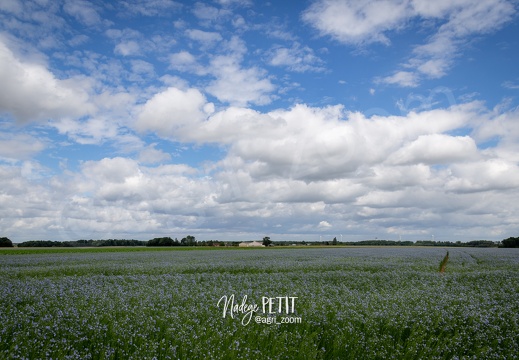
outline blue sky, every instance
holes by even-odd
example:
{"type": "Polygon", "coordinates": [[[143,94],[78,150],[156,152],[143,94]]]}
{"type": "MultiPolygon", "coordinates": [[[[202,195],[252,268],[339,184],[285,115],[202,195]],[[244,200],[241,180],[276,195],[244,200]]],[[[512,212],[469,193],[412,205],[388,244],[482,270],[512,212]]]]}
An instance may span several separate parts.
{"type": "Polygon", "coordinates": [[[378,239],[499,240],[519,233],[519,53],[517,1],[430,1],[421,0],[365,1],[329,0],[267,2],[246,0],[178,1],[161,0],[89,1],[3,0],[0,5],[0,232],[16,242],[38,239],[125,238],[148,239],[158,236],[183,237],[189,233],[200,239],[241,240],[269,236],[275,240],[325,240],[342,235],[344,240],[378,239]]]}

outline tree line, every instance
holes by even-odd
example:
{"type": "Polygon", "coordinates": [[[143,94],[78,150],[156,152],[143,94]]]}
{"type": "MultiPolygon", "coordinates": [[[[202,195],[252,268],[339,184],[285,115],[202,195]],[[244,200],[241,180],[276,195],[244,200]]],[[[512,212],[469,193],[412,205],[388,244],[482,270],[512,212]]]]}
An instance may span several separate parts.
{"type": "Polygon", "coordinates": [[[91,240],[64,241],[35,240],[23,242],[17,245],[19,247],[92,247],[115,246],[145,246],[147,242],[138,240],[118,239],[95,240],[89,239],[91,240]]]}
{"type": "MultiPolygon", "coordinates": [[[[316,242],[307,242],[303,241],[299,242],[291,242],[292,244],[299,245],[308,245],[317,246],[321,245],[330,246],[340,245],[345,246],[427,246],[450,247],[507,247],[502,243],[486,240],[475,240],[466,242],[456,241],[458,242],[444,241],[420,240],[414,241],[406,241],[384,240],[376,239],[378,240],[367,240],[352,242],[340,242],[335,237],[332,241],[316,242]]],[[[275,242],[275,245],[279,245],[279,242],[275,242]]]]}
{"type": "MultiPolygon", "coordinates": [[[[34,240],[23,242],[16,245],[19,247],[92,247],[115,246],[146,246],[150,247],[159,246],[222,246],[226,245],[235,246],[239,245],[240,241],[227,242],[212,240],[197,241],[194,236],[188,235],[180,240],[169,237],[158,237],[147,241],[122,239],[88,240],[64,241],[34,240]]],[[[263,239],[263,245],[267,246],[276,245],[281,246],[291,244],[295,245],[332,246],[340,245],[347,246],[430,246],[453,247],[490,247],[513,248],[519,248],[519,237],[510,237],[499,242],[484,240],[476,240],[465,242],[458,241],[454,242],[446,241],[421,240],[415,241],[373,240],[368,240],[353,242],[340,242],[335,238],[331,241],[317,242],[295,241],[297,242],[273,241],[268,236],[263,239]]],[[[0,247],[14,247],[12,241],[6,237],[0,237],[0,247]]]]}

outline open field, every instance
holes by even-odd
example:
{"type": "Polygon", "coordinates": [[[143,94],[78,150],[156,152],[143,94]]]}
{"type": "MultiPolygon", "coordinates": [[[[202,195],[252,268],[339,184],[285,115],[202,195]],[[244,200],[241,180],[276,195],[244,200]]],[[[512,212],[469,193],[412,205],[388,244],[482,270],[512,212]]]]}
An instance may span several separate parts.
{"type": "Polygon", "coordinates": [[[100,251],[75,251],[19,249],[0,250],[0,265],[0,359],[61,359],[233,359],[357,359],[361,358],[398,359],[515,359],[519,353],[519,249],[450,248],[445,273],[439,274],[439,266],[446,253],[444,248],[384,248],[229,249],[225,251],[190,250],[104,249],[100,251]],[[294,323],[266,324],[275,317],[277,322],[286,320],[294,323]],[[231,294],[235,297],[236,312],[231,311],[231,294]],[[224,318],[224,305],[227,300],[229,306],[224,318]],[[280,304],[285,298],[294,301],[280,304]],[[238,308],[244,301],[246,309],[238,308]],[[259,308],[248,312],[255,304],[259,308]]]}

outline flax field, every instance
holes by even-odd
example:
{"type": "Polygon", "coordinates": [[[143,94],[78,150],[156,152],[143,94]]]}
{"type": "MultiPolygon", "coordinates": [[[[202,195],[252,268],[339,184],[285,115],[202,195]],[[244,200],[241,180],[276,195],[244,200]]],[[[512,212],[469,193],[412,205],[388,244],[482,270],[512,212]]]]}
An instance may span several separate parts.
{"type": "Polygon", "coordinates": [[[171,249],[154,250],[133,248],[96,250],[0,250],[0,359],[517,359],[519,352],[519,249],[450,248],[444,272],[438,271],[447,251],[443,248],[395,247],[352,248],[342,247],[317,248],[205,249],[184,251],[171,249]],[[289,312],[276,304],[266,313],[262,305],[266,298],[276,301],[289,297],[295,299],[289,312]],[[235,301],[224,308],[222,298],[230,299],[233,294],[235,301]],[[278,323],[286,317],[293,323],[278,323]],[[264,322],[275,317],[277,322],[264,322]]]}

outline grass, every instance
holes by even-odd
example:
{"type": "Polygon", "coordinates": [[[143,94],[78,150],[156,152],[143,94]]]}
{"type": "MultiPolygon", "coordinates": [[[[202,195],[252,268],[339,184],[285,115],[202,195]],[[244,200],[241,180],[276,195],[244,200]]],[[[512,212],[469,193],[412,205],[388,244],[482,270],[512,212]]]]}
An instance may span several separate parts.
{"type": "Polygon", "coordinates": [[[59,252],[36,251],[9,256],[0,256],[0,358],[117,359],[266,359],[337,359],[500,358],[514,359],[519,353],[519,252],[515,249],[451,249],[449,256],[449,271],[439,277],[437,259],[445,254],[444,248],[318,248],[229,249],[218,251],[135,248],[98,249],[52,249],[59,252]],[[241,314],[223,317],[217,302],[223,295],[233,295],[240,301],[246,294],[249,303],[261,305],[262,297],[297,296],[294,316],[301,317],[301,323],[274,325],[251,323],[243,327],[241,314]]]}

